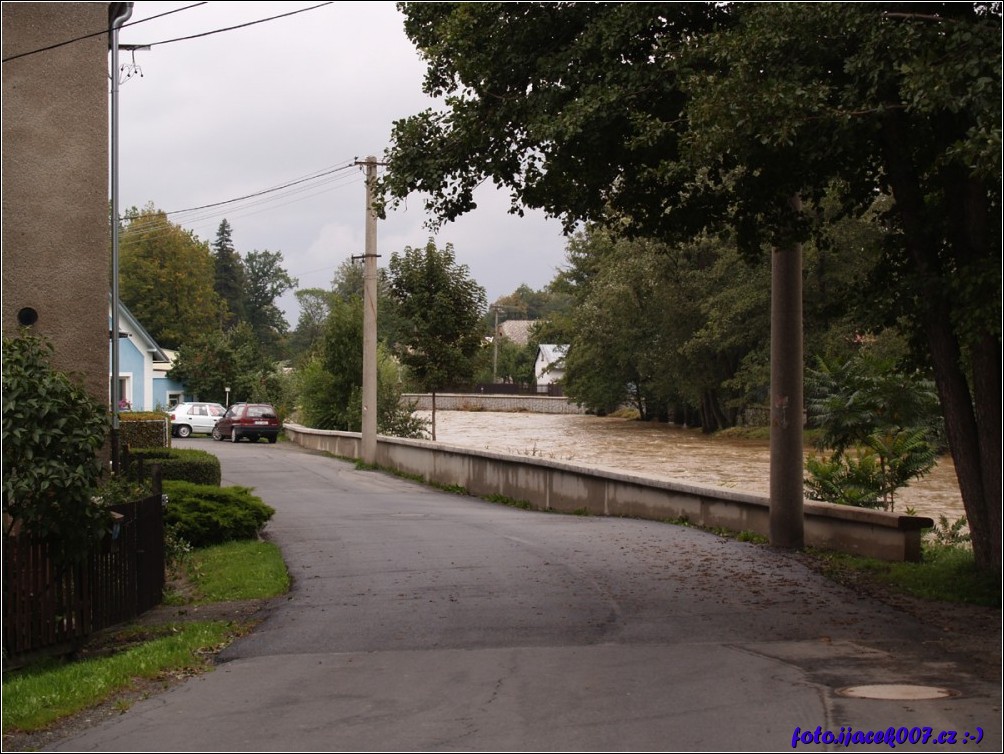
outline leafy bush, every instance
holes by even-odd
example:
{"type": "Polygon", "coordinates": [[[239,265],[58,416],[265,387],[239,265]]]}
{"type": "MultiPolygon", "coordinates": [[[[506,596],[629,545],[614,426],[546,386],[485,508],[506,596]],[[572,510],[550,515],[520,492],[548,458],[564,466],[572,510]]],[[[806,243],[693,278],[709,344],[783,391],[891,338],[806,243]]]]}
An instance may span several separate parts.
{"type": "Polygon", "coordinates": [[[49,541],[57,547],[57,558],[69,561],[82,558],[102,535],[108,523],[108,511],[93,498],[101,473],[101,464],[97,455],[104,442],[108,425],[106,408],[66,375],[53,369],[49,363],[53,349],[48,340],[22,332],[16,337],[3,339],[3,406],[2,410],[3,508],[7,518],[6,534],[19,524],[24,533],[49,541]]]}
{"type": "Polygon", "coordinates": [[[809,404],[810,414],[820,431],[817,449],[831,448],[833,452],[826,458],[810,457],[806,462],[807,477],[805,483],[810,497],[831,502],[895,510],[895,491],[929,472],[936,462],[942,431],[937,396],[932,382],[916,374],[897,370],[895,361],[863,349],[843,364],[829,364],[821,359],[817,370],[809,370],[810,397],[809,404]]]}
{"type": "Polygon", "coordinates": [[[159,463],[163,480],[185,481],[198,484],[221,486],[221,469],[218,457],[205,451],[191,449],[155,448],[130,449],[129,456],[130,474],[135,474],[146,478],[150,478],[152,466],[159,463]],[[142,473],[138,472],[142,463],[142,473]]]}
{"type": "Polygon", "coordinates": [[[170,438],[170,426],[168,416],[159,412],[128,412],[120,414],[120,438],[121,446],[144,448],[151,447],[168,447],[170,438]]]}
{"type": "Polygon", "coordinates": [[[174,535],[183,539],[194,547],[205,547],[235,540],[254,539],[276,511],[252,494],[251,488],[236,486],[223,488],[178,481],[169,481],[164,483],[164,491],[168,498],[165,520],[165,525],[172,528],[174,535]]]}

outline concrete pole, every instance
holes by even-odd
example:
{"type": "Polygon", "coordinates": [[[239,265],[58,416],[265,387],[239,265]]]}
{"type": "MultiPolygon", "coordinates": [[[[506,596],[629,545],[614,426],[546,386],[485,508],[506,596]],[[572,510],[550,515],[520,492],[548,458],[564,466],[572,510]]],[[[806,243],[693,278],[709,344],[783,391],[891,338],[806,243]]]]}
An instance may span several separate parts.
{"type": "Polygon", "coordinates": [[[377,159],[373,155],[365,159],[366,183],[366,213],[365,236],[364,277],[363,362],[361,459],[365,464],[376,465],[377,408],[377,217],[373,207],[375,182],[377,175],[377,159]]]}
{"type": "MultiPolygon", "coordinates": [[[[804,548],[803,487],[803,329],[802,306],[802,248],[800,243],[792,242],[772,249],[771,335],[771,373],[770,488],[769,540],[772,546],[790,549],[804,548]]],[[[796,196],[789,201],[793,212],[801,212],[801,200],[796,196]]]]}
{"type": "Polygon", "coordinates": [[[120,416],[119,403],[121,399],[120,380],[119,305],[119,138],[119,36],[120,28],[132,16],[133,2],[123,3],[114,3],[110,9],[111,32],[110,147],[110,180],[112,275],[111,285],[110,370],[111,377],[110,396],[112,418],[110,439],[112,472],[118,474],[120,462],[120,416]]]}
{"type": "Polygon", "coordinates": [[[498,320],[499,316],[499,308],[493,305],[491,309],[494,309],[495,321],[493,335],[493,384],[497,383],[497,370],[498,348],[498,330],[499,324],[498,320]]]}

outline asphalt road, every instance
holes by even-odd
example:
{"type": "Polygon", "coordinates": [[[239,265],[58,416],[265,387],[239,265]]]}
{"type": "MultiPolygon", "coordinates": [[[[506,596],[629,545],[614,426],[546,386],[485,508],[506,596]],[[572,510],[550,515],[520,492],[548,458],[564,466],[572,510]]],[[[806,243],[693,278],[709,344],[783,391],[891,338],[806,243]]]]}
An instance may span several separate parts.
{"type": "MultiPolygon", "coordinates": [[[[267,533],[282,549],[294,581],[289,599],[278,602],[258,629],[223,652],[217,668],[53,748],[65,751],[548,751],[779,750],[798,749],[843,749],[814,742],[835,735],[883,731],[930,742],[896,749],[1001,750],[1001,689],[990,673],[946,649],[939,632],[892,608],[833,584],[781,553],[686,528],[650,522],[527,512],[433,489],[282,444],[219,443],[195,437],[177,444],[217,452],[223,464],[224,484],[249,485],[277,511],[267,533]],[[868,684],[912,684],[949,689],[958,695],[930,700],[864,699],[843,696],[840,689],[868,684]],[[944,731],[954,731],[956,744],[930,745],[944,731]]],[[[873,742],[852,749],[890,748],[873,742]]]]}

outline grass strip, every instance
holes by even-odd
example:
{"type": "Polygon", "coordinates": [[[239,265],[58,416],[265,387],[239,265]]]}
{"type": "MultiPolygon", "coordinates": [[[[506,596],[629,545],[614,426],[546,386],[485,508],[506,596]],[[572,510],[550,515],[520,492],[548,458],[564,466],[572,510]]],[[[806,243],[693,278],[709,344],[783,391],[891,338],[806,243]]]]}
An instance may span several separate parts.
{"type": "Polygon", "coordinates": [[[236,541],[193,551],[187,558],[186,566],[190,577],[199,592],[196,602],[200,604],[227,601],[268,598],[285,593],[289,587],[289,575],[279,550],[273,543],[258,541],[236,541]]]}
{"type": "Polygon", "coordinates": [[[1002,600],[1000,576],[977,571],[972,550],[963,546],[936,545],[925,543],[922,550],[922,560],[918,562],[889,562],[834,552],[812,551],[825,574],[840,582],[846,581],[848,574],[857,574],[883,584],[887,587],[925,600],[986,606],[1000,608],[1002,600]]]}
{"type": "Polygon", "coordinates": [[[4,679],[2,693],[2,726],[4,734],[14,730],[29,731],[38,730],[61,718],[103,702],[116,693],[131,688],[137,679],[154,679],[166,672],[207,668],[209,658],[199,655],[200,650],[215,649],[228,642],[238,632],[233,623],[218,621],[181,624],[169,628],[171,635],[144,643],[117,654],[80,661],[50,661],[30,668],[4,679]]]}

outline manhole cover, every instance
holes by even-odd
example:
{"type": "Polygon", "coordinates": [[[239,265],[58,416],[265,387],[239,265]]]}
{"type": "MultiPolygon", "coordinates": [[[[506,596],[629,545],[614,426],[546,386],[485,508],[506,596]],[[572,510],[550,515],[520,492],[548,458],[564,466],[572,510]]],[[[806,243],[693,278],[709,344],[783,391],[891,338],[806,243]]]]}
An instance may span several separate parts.
{"type": "Polygon", "coordinates": [[[848,687],[838,690],[837,693],[842,696],[855,698],[885,700],[915,700],[936,699],[959,696],[960,692],[950,689],[938,687],[903,684],[874,684],[848,687]]]}

